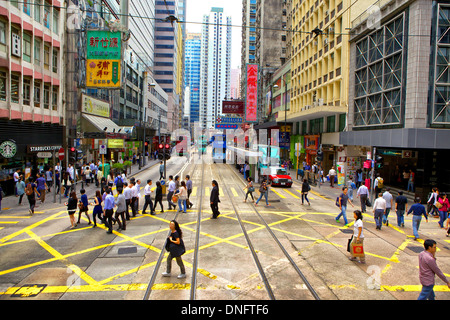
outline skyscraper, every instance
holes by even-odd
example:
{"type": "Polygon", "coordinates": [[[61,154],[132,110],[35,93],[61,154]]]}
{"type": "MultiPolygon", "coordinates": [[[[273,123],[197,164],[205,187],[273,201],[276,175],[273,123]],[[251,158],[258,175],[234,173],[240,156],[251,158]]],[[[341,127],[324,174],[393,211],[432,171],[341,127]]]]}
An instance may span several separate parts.
{"type": "Polygon", "coordinates": [[[190,122],[191,124],[199,121],[200,119],[199,115],[200,105],[200,76],[201,54],[201,33],[188,33],[187,35],[185,47],[185,86],[190,88],[190,93],[189,97],[190,105],[190,122]]]}
{"type": "Polygon", "coordinates": [[[201,75],[200,98],[200,122],[203,128],[209,128],[214,126],[217,118],[221,113],[222,101],[230,98],[231,62],[231,16],[224,17],[223,8],[213,7],[208,15],[204,15],[201,40],[201,75]]]}

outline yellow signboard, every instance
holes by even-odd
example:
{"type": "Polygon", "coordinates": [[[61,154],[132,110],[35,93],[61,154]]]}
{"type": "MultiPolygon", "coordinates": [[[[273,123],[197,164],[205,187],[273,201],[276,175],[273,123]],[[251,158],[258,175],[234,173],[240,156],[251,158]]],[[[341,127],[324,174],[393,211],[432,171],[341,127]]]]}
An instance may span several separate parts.
{"type": "Polygon", "coordinates": [[[82,97],[82,112],[103,117],[109,118],[110,114],[110,112],[109,103],[87,96],[83,94],[82,97]]]}
{"type": "Polygon", "coordinates": [[[122,139],[108,139],[107,146],[109,148],[124,148],[124,140],[122,139]]]}
{"type": "Polygon", "coordinates": [[[88,59],[86,69],[86,87],[91,87],[119,88],[121,84],[120,81],[120,77],[121,61],[119,60],[88,59]]]}

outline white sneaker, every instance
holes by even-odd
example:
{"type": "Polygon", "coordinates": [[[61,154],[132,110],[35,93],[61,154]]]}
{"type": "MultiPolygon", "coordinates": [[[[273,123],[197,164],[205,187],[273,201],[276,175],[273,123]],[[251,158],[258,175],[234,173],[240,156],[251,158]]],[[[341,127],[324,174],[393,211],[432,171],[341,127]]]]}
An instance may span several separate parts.
{"type": "Polygon", "coordinates": [[[179,279],[186,278],[186,274],[181,274],[176,277],[179,279]]]}
{"type": "Polygon", "coordinates": [[[164,272],[163,271],[162,276],[166,277],[170,277],[172,275],[170,273],[164,272]]]}

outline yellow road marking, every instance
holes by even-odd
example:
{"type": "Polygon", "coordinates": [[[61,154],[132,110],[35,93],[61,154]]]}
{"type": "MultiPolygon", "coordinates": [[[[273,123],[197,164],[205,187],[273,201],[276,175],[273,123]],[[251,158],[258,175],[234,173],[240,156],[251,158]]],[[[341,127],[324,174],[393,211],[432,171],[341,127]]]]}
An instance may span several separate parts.
{"type": "Polygon", "coordinates": [[[299,197],[290,191],[288,190],[284,190],[284,191],[292,196],[297,199],[300,199],[300,197],[299,197]]]}
{"type": "Polygon", "coordinates": [[[286,197],[278,192],[274,190],[274,188],[269,189],[274,192],[276,194],[281,198],[285,199],[286,197]]]}
{"type": "Polygon", "coordinates": [[[234,196],[234,197],[238,197],[239,196],[236,190],[234,189],[236,188],[230,187],[231,190],[234,196]]]}
{"type": "Polygon", "coordinates": [[[310,190],[309,192],[310,192],[315,195],[318,196],[323,199],[328,200],[330,199],[326,197],[325,197],[314,191],[310,190]]]}
{"type": "Polygon", "coordinates": [[[196,196],[197,194],[197,187],[193,187],[192,191],[191,196],[196,196]]]}

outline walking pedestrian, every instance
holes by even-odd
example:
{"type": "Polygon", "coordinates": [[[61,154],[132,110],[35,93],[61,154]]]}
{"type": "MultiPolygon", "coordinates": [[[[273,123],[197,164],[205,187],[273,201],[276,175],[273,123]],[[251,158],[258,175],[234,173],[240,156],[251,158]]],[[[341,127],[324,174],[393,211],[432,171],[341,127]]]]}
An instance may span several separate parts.
{"type": "Polygon", "coordinates": [[[96,190],[96,194],[94,199],[94,203],[91,204],[94,205],[93,212],[93,219],[94,223],[93,227],[95,228],[97,225],[96,217],[99,216],[97,217],[101,220],[99,221],[103,221],[102,212],[103,214],[102,201],[102,196],[100,190],[96,190]]]}
{"type": "Polygon", "coordinates": [[[45,200],[46,191],[47,187],[45,178],[41,175],[37,174],[38,178],[36,180],[37,189],[41,203],[43,204],[45,200]]]}
{"type": "Polygon", "coordinates": [[[302,201],[302,205],[304,204],[304,200],[305,198],[308,203],[309,206],[310,204],[309,199],[307,197],[308,193],[311,189],[307,179],[303,179],[302,187],[301,191],[302,201]]]}
{"type": "Polygon", "coordinates": [[[438,207],[440,215],[440,221],[438,222],[441,228],[444,228],[444,223],[447,219],[448,215],[448,211],[450,207],[450,204],[446,194],[445,193],[441,193],[436,204],[437,208],[438,207]]]}
{"type": "Polygon", "coordinates": [[[160,161],[159,171],[160,175],[159,181],[160,180],[165,179],[164,172],[164,166],[163,161],[160,161]]]}
{"type": "Polygon", "coordinates": [[[407,212],[407,198],[403,195],[403,191],[399,191],[397,196],[395,200],[395,206],[397,217],[397,225],[403,227],[404,227],[404,214],[406,210],[407,212]]]}
{"type": "Polygon", "coordinates": [[[383,197],[383,196],[382,192],[378,193],[378,198],[374,201],[373,208],[374,219],[376,224],[376,228],[377,230],[381,230],[382,222],[382,218],[385,213],[386,207],[386,201],[383,197]]]}
{"type": "Polygon", "coordinates": [[[128,183],[128,185],[132,187],[130,187],[131,191],[131,200],[130,205],[132,213],[132,216],[135,217],[137,213],[136,206],[136,202],[138,198],[137,188],[134,180],[130,179],[130,180],[128,183]]]}
{"type": "Polygon", "coordinates": [[[415,198],[415,203],[412,205],[407,214],[408,216],[412,211],[413,215],[412,224],[413,228],[414,240],[415,240],[419,239],[419,235],[418,232],[423,214],[425,217],[427,223],[428,221],[428,216],[426,212],[425,207],[421,204],[421,200],[419,196],[415,198]]]}
{"type": "Polygon", "coordinates": [[[76,192],[72,191],[68,200],[65,204],[67,207],[69,217],[71,225],[71,229],[75,228],[77,224],[76,225],[75,219],[75,215],[74,217],[77,208],[78,198],[77,200],[76,192]]]}
{"type": "Polygon", "coordinates": [[[410,168],[409,172],[409,176],[407,190],[408,191],[414,192],[415,175],[415,174],[410,168]]]}
{"type": "Polygon", "coordinates": [[[383,199],[385,199],[386,203],[386,207],[385,212],[382,218],[382,223],[386,225],[387,226],[389,225],[388,220],[388,216],[392,207],[393,207],[393,197],[391,193],[389,192],[390,190],[390,188],[386,188],[386,190],[383,194],[383,199]]]}
{"type": "Polygon", "coordinates": [[[132,193],[131,188],[131,184],[129,187],[128,183],[124,183],[123,195],[124,195],[126,203],[126,209],[125,213],[126,217],[126,220],[130,220],[129,209],[129,208],[131,204],[132,193]]]}
{"type": "Polygon", "coordinates": [[[329,171],[328,175],[330,179],[330,185],[333,189],[334,187],[334,182],[336,174],[336,172],[334,168],[334,165],[329,171]]]}
{"type": "Polygon", "coordinates": [[[118,190],[118,195],[114,203],[114,204],[117,208],[115,214],[115,219],[118,223],[119,227],[118,226],[118,230],[122,230],[125,231],[126,229],[126,219],[125,215],[126,205],[125,197],[123,194],[122,190],[118,190]]]}
{"type": "Polygon", "coordinates": [[[369,192],[369,191],[366,185],[365,184],[361,184],[359,188],[358,187],[357,196],[361,197],[360,198],[361,210],[362,214],[366,212],[366,208],[369,192]]]}
{"type": "Polygon", "coordinates": [[[114,204],[114,196],[112,195],[112,191],[109,187],[106,191],[107,195],[105,199],[104,214],[105,214],[104,219],[105,226],[108,228],[107,234],[111,234],[113,226],[112,221],[113,212],[114,204]]]}
{"type": "Polygon", "coordinates": [[[123,190],[125,186],[124,184],[126,183],[123,179],[123,177],[119,174],[117,174],[116,178],[114,180],[114,185],[116,186],[116,190],[122,189],[123,190]]]}
{"type": "Polygon", "coordinates": [[[346,215],[347,203],[349,203],[354,207],[353,203],[351,201],[348,196],[348,189],[347,187],[343,187],[342,190],[342,192],[339,197],[339,206],[340,212],[336,218],[335,217],[336,222],[340,223],[339,222],[340,217],[342,216],[344,219],[345,226],[349,225],[348,224],[348,221],[346,215]]]}
{"type": "Polygon", "coordinates": [[[23,175],[21,175],[15,185],[17,195],[15,196],[19,197],[19,200],[18,205],[22,205],[22,200],[25,193],[25,184],[23,180],[23,175]]]}
{"type": "MultiPolygon", "coordinates": [[[[363,245],[364,238],[363,229],[363,223],[362,221],[363,217],[361,211],[355,209],[354,214],[354,220],[355,218],[354,226],[354,230],[352,239],[352,243],[355,244],[359,244],[363,245]]],[[[365,264],[365,255],[363,254],[364,255],[359,257],[359,262],[363,264],[365,264]]],[[[357,259],[358,258],[354,256],[353,252],[351,252],[351,256],[349,259],[352,261],[356,261],[357,259]]]]}
{"type": "Polygon", "coordinates": [[[253,184],[252,179],[253,178],[249,177],[247,179],[247,184],[245,188],[242,190],[247,190],[244,201],[245,203],[247,199],[249,194],[250,194],[251,198],[252,198],[252,202],[256,202],[254,200],[253,194],[254,190],[255,190],[253,184]]]}
{"type": "Polygon", "coordinates": [[[187,204],[188,208],[190,208],[194,205],[193,204],[190,200],[190,195],[192,192],[192,188],[193,186],[191,178],[190,180],[190,175],[186,175],[185,180],[186,180],[187,196],[187,204]]]}
{"type": "Polygon", "coordinates": [[[169,182],[167,199],[169,207],[169,210],[171,210],[173,206],[175,210],[176,208],[176,204],[172,202],[172,198],[176,189],[176,185],[174,180],[173,182],[173,177],[171,174],[169,177],[169,182]]]}
{"type": "Polygon", "coordinates": [[[184,243],[182,239],[182,232],[180,227],[177,221],[171,220],[169,227],[171,232],[170,236],[166,239],[166,250],[170,252],[167,258],[166,272],[161,273],[165,277],[170,277],[171,275],[172,259],[175,258],[177,263],[180,268],[180,273],[177,278],[181,279],[182,278],[186,278],[186,274],[184,265],[183,261],[181,257],[185,252],[185,248],[184,243]]]}
{"type": "Polygon", "coordinates": [[[47,190],[45,191],[50,192],[51,192],[51,188],[53,184],[53,175],[52,168],[49,168],[45,173],[46,182],[47,190]]]}
{"type": "Polygon", "coordinates": [[[436,203],[438,200],[439,192],[438,188],[432,188],[432,193],[430,196],[430,197],[427,202],[427,213],[434,216],[435,217],[439,216],[439,213],[437,208],[436,207],[436,203]]]}
{"type": "Polygon", "coordinates": [[[78,220],[77,224],[81,223],[80,222],[82,212],[84,212],[87,217],[89,220],[88,226],[89,225],[92,223],[89,216],[88,211],[88,199],[86,194],[85,193],[85,189],[81,189],[80,191],[81,195],[79,205],[79,211],[78,220]]]}
{"type": "Polygon", "coordinates": [[[155,201],[153,209],[153,214],[155,214],[155,211],[157,203],[159,203],[161,208],[161,213],[163,213],[164,212],[162,200],[163,197],[162,190],[161,182],[159,181],[157,181],[156,184],[155,201]]]}
{"type": "Polygon", "coordinates": [[[34,183],[32,178],[30,177],[27,185],[25,191],[30,207],[29,211],[30,215],[33,215],[36,202],[36,194],[38,194],[37,187],[36,189],[36,184],[34,183]]]}
{"type": "Polygon", "coordinates": [[[213,188],[210,195],[210,206],[212,210],[212,219],[217,219],[217,218],[220,214],[218,207],[218,203],[220,202],[219,195],[219,189],[218,184],[216,180],[213,180],[212,182],[212,186],[213,188]]]}
{"type": "Polygon", "coordinates": [[[151,199],[151,193],[153,192],[151,188],[152,182],[151,178],[147,180],[147,185],[145,186],[144,191],[145,203],[142,210],[142,214],[145,214],[145,212],[148,206],[150,207],[150,212],[153,216],[154,213],[154,210],[153,203],[151,199]]]}
{"type": "Polygon", "coordinates": [[[446,283],[447,287],[450,288],[450,282],[439,268],[437,265],[435,256],[436,250],[436,240],[428,239],[424,241],[424,249],[419,255],[419,279],[422,286],[421,292],[417,300],[435,300],[434,286],[435,284],[435,276],[437,275],[442,281],[446,283]]]}
{"type": "Polygon", "coordinates": [[[263,196],[265,197],[266,205],[268,206],[270,205],[268,201],[268,190],[269,192],[268,186],[265,178],[262,182],[259,189],[260,195],[258,199],[256,200],[255,205],[256,206],[263,196]]]}
{"type": "Polygon", "coordinates": [[[187,197],[187,192],[186,185],[185,181],[181,181],[180,186],[177,192],[178,198],[178,202],[179,212],[181,212],[186,213],[187,197]],[[181,210],[182,206],[183,204],[183,210],[181,210]]]}

